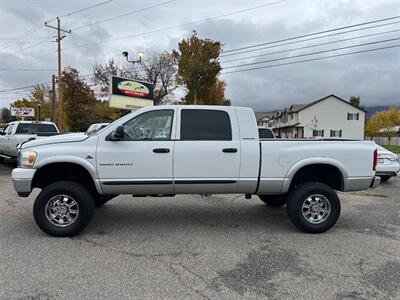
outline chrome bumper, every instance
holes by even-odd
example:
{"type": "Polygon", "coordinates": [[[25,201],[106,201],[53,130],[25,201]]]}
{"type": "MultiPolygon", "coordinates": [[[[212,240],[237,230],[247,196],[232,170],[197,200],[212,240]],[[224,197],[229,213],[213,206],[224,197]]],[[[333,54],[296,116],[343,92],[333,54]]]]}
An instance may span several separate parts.
{"type": "Polygon", "coordinates": [[[32,190],[32,182],[34,175],[36,171],[35,169],[31,169],[15,168],[17,169],[13,169],[11,176],[14,186],[14,188],[17,193],[20,197],[28,197],[30,194],[32,190]]]}
{"type": "Polygon", "coordinates": [[[373,180],[370,187],[373,189],[375,189],[381,182],[381,178],[379,176],[375,176],[373,179],[373,180]]]}

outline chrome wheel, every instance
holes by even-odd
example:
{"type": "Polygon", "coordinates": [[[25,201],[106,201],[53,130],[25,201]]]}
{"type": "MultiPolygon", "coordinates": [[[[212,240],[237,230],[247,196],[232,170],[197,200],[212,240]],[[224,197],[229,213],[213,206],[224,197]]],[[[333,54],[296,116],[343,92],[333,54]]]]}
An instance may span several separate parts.
{"type": "Polygon", "coordinates": [[[79,213],[79,207],[75,199],[70,196],[66,195],[56,195],[49,200],[46,205],[45,209],[46,217],[50,223],[56,226],[61,227],[66,227],[72,224],[77,220],[79,213]]]}
{"type": "Polygon", "coordinates": [[[304,200],[302,207],[302,212],[303,216],[309,223],[314,224],[320,224],[324,222],[329,216],[331,211],[331,206],[329,200],[324,196],[320,194],[316,194],[308,197],[304,200]]]}

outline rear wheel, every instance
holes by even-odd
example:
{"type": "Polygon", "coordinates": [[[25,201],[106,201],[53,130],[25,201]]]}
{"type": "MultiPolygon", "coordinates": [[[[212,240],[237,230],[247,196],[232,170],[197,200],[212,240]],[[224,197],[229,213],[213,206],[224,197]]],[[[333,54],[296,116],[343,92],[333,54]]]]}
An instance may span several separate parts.
{"type": "Polygon", "coordinates": [[[340,216],[341,208],[340,201],[335,191],[327,185],[317,182],[307,182],[299,185],[292,189],[289,195],[287,205],[287,212],[290,219],[295,226],[302,231],[308,233],[321,233],[328,230],[335,225],[340,216]]]}
{"type": "Polygon", "coordinates": [[[269,206],[274,207],[280,207],[286,204],[287,202],[287,195],[285,194],[283,195],[258,195],[258,196],[262,202],[263,202],[269,206]]]}
{"type": "Polygon", "coordinates": [[[379,176],[381,177],[381,181],[384,182],[388,181],[391,177],[392,176],[379,176]]]}
{"type": "Polygon", "coordinates": [[[50,235],[58,237],[74,236],[86,227],[89,223],[92,217],[94,210],[94,204],[93,197],[85,187],[75,182],[69,181],[61,181],[52,184],[44,188],[35,200],[33,208],[34,219],[41,230],[50,235]]]}

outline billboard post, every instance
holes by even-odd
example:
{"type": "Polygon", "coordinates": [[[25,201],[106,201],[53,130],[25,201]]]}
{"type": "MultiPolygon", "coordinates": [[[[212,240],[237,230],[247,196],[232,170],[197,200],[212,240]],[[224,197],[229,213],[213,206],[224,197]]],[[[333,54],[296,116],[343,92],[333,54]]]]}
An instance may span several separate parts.
{"type": "Polygon", "coordinates": [[[109,107],[132,110],[155,105],[153,104],[154,90],[154,86],[149,83],[132,79],[123,78],[115,76],[110,76],[109,81],[109,107]]]}

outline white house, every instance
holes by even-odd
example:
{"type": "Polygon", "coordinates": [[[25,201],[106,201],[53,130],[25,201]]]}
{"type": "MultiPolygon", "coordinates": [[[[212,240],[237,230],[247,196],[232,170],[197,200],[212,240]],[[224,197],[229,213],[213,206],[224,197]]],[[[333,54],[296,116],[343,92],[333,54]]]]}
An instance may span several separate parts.
{"type": "Polygon", "coordinates": [[[273,129],[275,133],[283,138],[309,138],[316,137],[333,138],[356,139],[360,140],[364,138],[365,111],[334,95],[331,95],[305,105],[293,105],[275,113],[271,117],[268,115],[268,122],[265,113],[264,118],[256,120],[264,127],[268,127],[273,129]]]}

